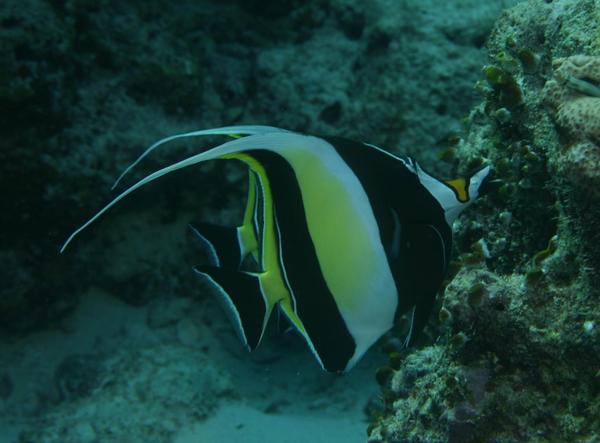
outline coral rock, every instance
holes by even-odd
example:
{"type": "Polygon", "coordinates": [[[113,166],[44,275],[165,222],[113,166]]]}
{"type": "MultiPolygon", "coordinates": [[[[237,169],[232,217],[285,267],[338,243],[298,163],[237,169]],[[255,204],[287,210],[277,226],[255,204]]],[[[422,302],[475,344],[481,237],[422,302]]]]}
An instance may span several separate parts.
{"type": "Polygon", "coordinates": [[[561,161],[559,165],[559,169],[562,175],[577,189],[592,198],[600,198],[600,148],[596,145],[590,142],[582,142],[571,146],[567,152],[560,156],[561,161]]]}
{"type": "Polygon", "coordinates": [[[592,140],[596,140],[600,141],[600,98],[590,97],[581,97],[566,103],[560,107],[557,116],[557,122],[560,126],[565,128],[570,131],[571,135],[577,138],[584,137],[592,140]]]}
{"type": "Polygon", "coordinates": [[[558,58],[553,62],[554,78],[546,82],[544,89],[544,97],[547,103],[551,106],[552,114],[557,124],[567,132],[569,136],[568,143],[559,155],[560,160],[557,164],[560,172],[579,192],[583,191],[590,194],[594,198],[599,197],[598,186],[600,182],[599,168],[600,164],[600,57],[577,55],[565,58],[558,58]]]}
{"type": "Polygon", "coordinates": [[[573,140],[586,140],[600,142],[600,57],[578,55],[569,57],[556,59],[553,64],[554,70],[554,78],[546,83],[544,91],[546,101],[552,106],[556,122],[569,133],[573,140]]]}

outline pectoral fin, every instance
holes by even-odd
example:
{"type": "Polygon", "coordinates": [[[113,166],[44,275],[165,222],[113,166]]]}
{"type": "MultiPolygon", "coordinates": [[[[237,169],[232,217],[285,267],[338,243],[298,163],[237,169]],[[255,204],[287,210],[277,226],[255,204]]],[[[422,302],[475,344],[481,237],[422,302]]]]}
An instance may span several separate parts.
{"type": "Polygon", "coordinates": [[[433,225],[409,224],[402,227],[402,235],[400,259],[402,288],[401,292],[410,297],[410,304],[412,308],[410,329],[405,341],[407,346],[413,344],[415,339],[426,325],[432,311],[439,288],[446,272],[448,248],[442,232],[433,225]]]}
{"type": "Polygon", "coordinates": [[[419,297],[419,302],[413,307],[411,319],[411,323],[408,334],[405,340],[406,347],[413,345],[415,340],[419,335],[427,324],[433,308],[437,294],[437,290],[426,293],[421,293],[419,297]]]}

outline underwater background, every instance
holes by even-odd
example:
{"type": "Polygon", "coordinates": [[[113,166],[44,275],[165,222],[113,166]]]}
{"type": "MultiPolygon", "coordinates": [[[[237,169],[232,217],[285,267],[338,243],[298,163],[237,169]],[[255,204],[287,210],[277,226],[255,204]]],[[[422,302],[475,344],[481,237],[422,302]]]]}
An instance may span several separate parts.
{"type": "MultiPolygon", "coordinates": [[[[116,1],[2,0],[0,10],[0,442],[367,442],[600,442],[600,0],[471,0],[269,1],[116,1]],[[323,373],[297,333],[280,333],[274,324],[258,351],[247,353],[208,287],[190,269],[208,258],[187,227],[194,219],[234,225],[241,219],[246,177],[242,167],[215,162],[165,177],[124,201],[61,254],[57,252],[69,233],[112,198],[111,185],[124,168],[155,140],[178,132],[235,124],[267,124],[313,134],[341,135],[413,156],[430,171],[447,178],[464,174],[489,161],[503,183],[498,192],[478,201],[455,224],[454,263],[431,320],[416,346],[403,350],[401,328],[389,332],[348,375],[323,373]]],[[[159,167],[211,145],[196,141],[176,144],[145,159],[128,183],[159,167]]]]}

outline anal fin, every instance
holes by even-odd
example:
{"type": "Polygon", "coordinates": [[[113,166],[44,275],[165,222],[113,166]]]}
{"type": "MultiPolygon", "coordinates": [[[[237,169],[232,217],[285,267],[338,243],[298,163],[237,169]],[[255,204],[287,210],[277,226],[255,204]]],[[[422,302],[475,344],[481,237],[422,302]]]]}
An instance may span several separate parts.
{"type": "Polygon", "coordinates": [[[268,319],[273,308],[262,291],[259,274],[244,272],[212,266],[201,266],[194,269],[196,272],[207,277],[218,291],[242,341],[249,350],[254,350],[260,342],[265,330],[268,319]]]}

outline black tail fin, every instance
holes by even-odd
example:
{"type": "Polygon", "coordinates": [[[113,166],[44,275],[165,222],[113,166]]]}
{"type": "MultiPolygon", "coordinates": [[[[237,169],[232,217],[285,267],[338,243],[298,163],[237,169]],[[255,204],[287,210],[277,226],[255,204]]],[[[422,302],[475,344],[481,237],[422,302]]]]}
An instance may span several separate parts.
{"type": "Polygon", "coordinates": [[[260,342],[272,309],[267,297],[262,292],[259,275],[250,273],[225,269],[213,266],[202,266],[195,269],[197,273],[204,275],[212,282],[221,295],[225,305],[232,318],[234,324],[241,339],[249,350],[254,350],[260,342]]]}
{"type": "Polygon", "coordinates": [[[213,264],[220,267],[228,269],[239,269],[242,261],[242,256],[241,245],[238,236],[238,229],[234,228],[215,225],[207,223],[196,223],[190,226],[195,233],[208,248],[213,260],[213,264]]]}

